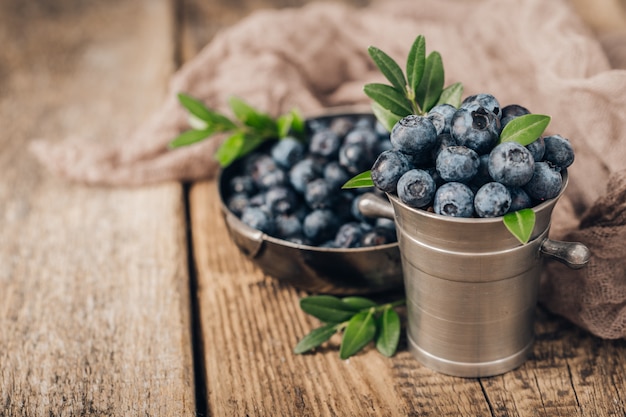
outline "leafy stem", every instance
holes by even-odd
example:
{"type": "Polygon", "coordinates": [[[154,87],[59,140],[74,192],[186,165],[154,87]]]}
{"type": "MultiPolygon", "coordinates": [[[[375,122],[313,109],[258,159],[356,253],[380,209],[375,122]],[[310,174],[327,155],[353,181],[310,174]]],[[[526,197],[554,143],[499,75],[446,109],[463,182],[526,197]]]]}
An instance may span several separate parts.
{"type": "Polygon", "coordinates": [[[341,298],[328,295],[317,295],[301,298],[300,305],[303,311],[321,320],[325,324],[313,330],[300,340],[294,349],[294,353],[299,354],[311,351],[328,340],[336,333],[343,333],[339,354],[341,359],[346,359],[360,351],[373,340],[375,340],[377,350],[385,356],[390,357],[394,355],[398,345],[401,328],[399,316],[394,309],[405,304],[405,299],[379,304],[367,298],[354,296],[341,298]]]}
{"type": "Polygon", "coordinates": [[[302,137],[304,133],[304,120],[295,109],[275,119],[266,114],[259,111],[237,97],[230,97],[229,105],[236,118],[232,119],[227,116],[207,108],[200,100],[188,95],[179,92],[178,98],[182,106],[186,108],[189,113],[189,121],[191,129],[183,132],[169,143],[170,148],[186,146],[199,142],[219,133],[224,133],[228,135],[216,152],[215,157],[222,167],[226,167],[239,158],[243,157],[257,148],[267,140],[280,139],[290,136],[302,137]]]}

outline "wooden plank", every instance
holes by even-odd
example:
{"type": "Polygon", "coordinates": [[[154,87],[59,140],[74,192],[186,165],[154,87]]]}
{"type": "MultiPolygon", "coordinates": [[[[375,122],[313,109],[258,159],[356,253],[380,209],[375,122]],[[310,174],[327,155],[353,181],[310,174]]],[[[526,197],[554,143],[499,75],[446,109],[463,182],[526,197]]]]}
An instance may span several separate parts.
{"type": "Polygon", "coordinates": [[[44,172],[27,150],[29,139],[41,136],[56,141],[76,134],[86,142],[101,142],[117,138],[140,122],[161,103],[173,64],[172,12],[168,0],[24,2],[20,0],[4,0],[0,6],[0,168],[0,388],[0,415],[20,416],[129,415],[183,416],[196,414],[190,332],[189,279],[187,262],[183,189],[178,183],[139,188],[106,188],[71,185],[44,172]]]}

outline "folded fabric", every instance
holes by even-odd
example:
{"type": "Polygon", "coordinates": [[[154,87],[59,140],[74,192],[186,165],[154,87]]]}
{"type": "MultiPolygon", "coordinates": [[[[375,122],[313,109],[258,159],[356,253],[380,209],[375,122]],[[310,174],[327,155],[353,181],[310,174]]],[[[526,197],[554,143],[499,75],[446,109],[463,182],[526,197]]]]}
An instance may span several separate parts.
{"type": "MultiPolygon", "coordinates": [[[[275,116],[297,106],[306,116],[334,106],[370,103],[362,90],[365,83],[384,80],[367,54],[367,47],[373,44],[403,63],[409,48],[418,33],[426,37],[427,51],[438,50],[444,59],[447,85],[459,81],[465,85],[465,95],[486,92],[495,95],[503,105],[518,103],[534,112],[552,116],[547,133],[558,133],[570,139],[576,151],[576,160],[569,171],[570,181],[565,196],[558,204],[553,217],[552,238],[583,241],[593,252],[589,266],[575,273],[556,266],[547,268],[542,280],[541,301],[550,309],[604,338],[626,337],[626,295],[624,288],[626,261],[622,242],[626,241],[626,229],[623,208],[625,192],[626,124],[626,71],[611,68],[611,63],[626,62],[623,56],[607,56],[607,52],[626,54],[622,46],[606,49],[565,0],[472,0],[396,0],[358,9],[331,3],[313,3],[302,8],[260,11],[216,36],[211,43],[172,77],[168,95],[159,110],[133,133],[111,146],[89,147],[79,141],[60,142],[34,141],[32,149],[47,168],[69,179],[89,184],[138,185],[168,180],[194,180],[213,176],[217,168],[213,155],[220,138],[169,151],[166,144],[187,126],[186,114],[177,101],[176,94],[183,91],[205,102],[209,107],[226,112],[228,97],[235,95],[275,116]]],[[[611,38],[612,45],[622,45],[611,38]]]]}

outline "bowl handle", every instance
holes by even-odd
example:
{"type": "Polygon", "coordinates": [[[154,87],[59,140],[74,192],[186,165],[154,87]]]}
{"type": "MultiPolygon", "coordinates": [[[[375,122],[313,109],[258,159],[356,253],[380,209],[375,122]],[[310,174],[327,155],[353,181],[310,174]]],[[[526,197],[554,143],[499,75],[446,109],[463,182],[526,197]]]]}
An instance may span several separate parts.
{"type": "Polygon", "coordinates": [[[567,242],[545,239],[542,244],[540,250],[545,255],[561,262],[573,269],[579,269],[585,266],[590,259],[591,253],[587,246],[578,242],[567,242]]]}
{"type": "Polygon", "coordinates": [[[394,211],[391,203],[387,200],[373,193],[367,192],[358,197],[357,206],[359,210],[364,216],[369,217],[394,219],[394,211]]]}

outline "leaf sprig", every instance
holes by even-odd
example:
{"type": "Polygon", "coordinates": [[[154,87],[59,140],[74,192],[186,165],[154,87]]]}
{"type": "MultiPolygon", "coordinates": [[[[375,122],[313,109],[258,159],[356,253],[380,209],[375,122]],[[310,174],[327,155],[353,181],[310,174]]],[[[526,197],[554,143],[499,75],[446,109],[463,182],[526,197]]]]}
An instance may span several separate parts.
{"type": "Polygon", "coordinates": [[[408,54],[406,65],[406,76],[398,63],[383,51],[373,46],[368,48],[369,55],[381,72],[387,79],[391,85],[377,83],[365,84],[364,89],[365,94],[373,100],[372,109],[378,120],[390,131],[400,119],[411,114],[424,115],[436,105],[446,103],[456,107],[460,106],[463,89],[462,84],[457,82],[444,88],[445,74],[441,56],[436,50],[426,56],[426,47],[424,35],[419,35],[415,40],[408,54]]]}
{"type": "Polygon", "coordinates": [[[389,357],[393,356],[397,350],[401,329],[400,317],[394,308],[405,304],[405,299],[389,303],[379,304],[367,298],[355,296],[340,298],[329,295],[315,295],[302,298],[299,303],[302,310],[322,321],[323,325],[313,330],[298,342],[293,353],[300,354],[311,351],[330,339],[335,333],[343,332],[339,353],[340,359],[346,359],[356,354],[375,339],[376,349],[383,355],[389,357]]]}
{"type": "Polygon", "coordinates": [[[251,152],[267,140],[283,138],[292,135],[300,138],[304,135],[305,127],[304,119],[295,109],[275,119],[265,113],[259,111],[238,97],[230,97],[229,105],[235,117],[234,121],[227,116],[207,108],[201,101],[187,94],[179,93],[178,98],[180,102],[189,112],[189,123],[192,128],[182,133],[169,143],[170,148],[185,146],[201,141],[217,133],[229,133],[229,135],[220,146],[216,152],[215,157],[222,167],[226,167],[236,160],[251,152]]]}

